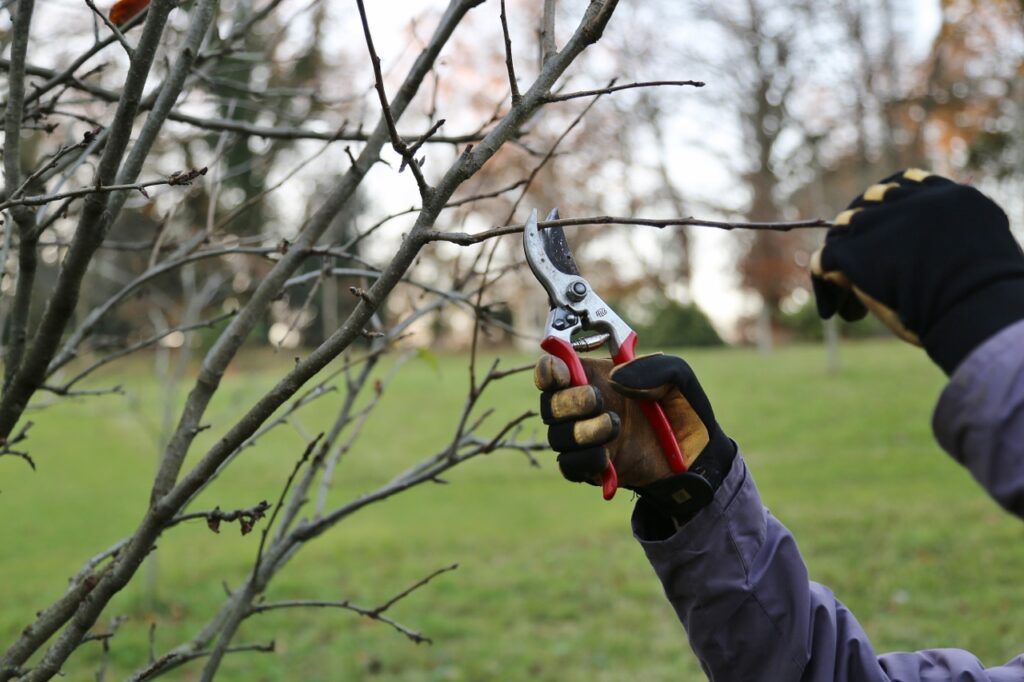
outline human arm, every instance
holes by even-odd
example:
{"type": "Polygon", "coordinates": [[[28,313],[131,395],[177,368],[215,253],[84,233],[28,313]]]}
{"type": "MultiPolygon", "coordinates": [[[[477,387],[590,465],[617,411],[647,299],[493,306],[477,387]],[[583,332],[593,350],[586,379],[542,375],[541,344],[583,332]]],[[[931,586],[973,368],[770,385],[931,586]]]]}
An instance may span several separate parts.
{"type": "Polygon", "coordinates": [[[856,198],[836,219],[837,226],[829,231],[824,247],[812,256],[812,277],[819,313],[827,318],[837,313],[846,320],[856,320],[870,310],[903,339],[920,346],[951,377],[934,413],[933,427],[937,440],[1005,509],[1024,519],[1024,272],[1024,253],[1010,231],[1007,216],[994,202],[975,188],[912,168],[885,178],[856,198]]]}
{"type": "MultiPolygon", "coordinates": [[[[688,634],[693,651],[711,680],[820,681],[869,680],[1000,682],[1024,680],[1024,662],[1018,660],[1001,668],[987,669],[969,652],[949,649],[878,656],[856,618],[823,586],[811,580],[792,534],[762,504],[757,488],[742,456],[735,452],[708,505],[690,513],[688,520],[675,519],[645,493],[651,486],[643,478],[661,469],[653,437],[646,434],[644,421],[619,394],[624,376],[615,382],[607,380],[608,363],[586,362],[589,375],[602,396],[599,402],[592,401],[593,388],[575,392],[589,398],[578,402],[581,419],[566,418],[567,399],[543,399],[541,411],[558,426],[551,443],[562,450],[600,429],[575,427],[614,406],[616,432],[604,431],[599,438],[609,440],[595,448],[569,450],[559,456],[565,473],[565,462],[580,462],[573,454],[595,449],[612,457],[628,485],[641,495],[633,516],[634,531],[688,634]],[[631,461],[639,453],[653,461],[647,467],[631,461]],[[562,413],[563,420],[552,420],[552,411],[562,413]]],[[[708,404],[699,410],[709,422],[715,420],[708,399],[691,369],[682,360],[661,356],[634,361],[633,381],[648,379],[641,393],[668,376],[681,385],[690,405],[708,404]],[[644,368],[653,361],[658,366],[649,371],[644,368]]],[[[694,433],[701,431],[694,413],[682,420],[670,403],[662,403],[673,422],[691,425],[680,442],[689,440],[691,447],[683,447],[692,469],[701,470],[702,452],[694,452],[694,433]]],[[[722,431],[716,422],[704,431],[722,431]]],[[[673,478],[663,473],[662,488],[673,478]]],[[[556,361],[544,360],[542,366],[558,365],[556,361]]]]}
{"type": "MultiPolygon", "coordinates": [[[[819,311],[855,320],[870,310],[904,339],[923,346],[933,360],[951,376],[935,410],[933,425],[937,440],[1005,509],[1024,519],[1024,258],[1001,209],[976,189],[913,170],[895,174],[869,189],[840,214],[824,248],[814,257],[814,281],[819,311]]],[[[1024,656],[990,670],[968,652],[952,649],[891,653],[876,658],[862,627],[827,588],[808,580],[791,534],[760,505],[750,473],[731,472],[712,504],[683,529],[670,537],[650,534],[660,517],[639,503],[633,526],[680,617],[702,625],[689,629],[692,642],[714,679],[889,680],[1024,680],[1024,656]],[[782,658],[770,643],[756,669],[736,675],[735,664],[748,658],[723,656],[717,642],[694,641],[706,632],[744,642],[753,639],[742,632],[761,617],[779,631],[779,642],[792,645],[782,658]],[[706,631],[704,625],[718,612],[727,616],[706,631]],[[731,600],[737,607],[720,608],[731,600]]]]}
{"type": "MultiPolygon", "coordinates": [[[[935,428],[939,441],[1005,507],[1020,516],[1024,486],[1024,288],[1024,256],[1010,234],[1004,213],[976,190],[917,172],[890,177],[861,196],[839,218],[826,246],[814,259],[815,287],[820,313],[855,319],[872,310],[904,339],[922,346],[952,378],[936,409],[935,428]]],[[[676,518],[645,491],[672,486],[669,478],[635,488],[640,495],[633,521],[634,530],[686,630],[698,659],[712,680],[881,681],[1024,681],[1024,656],[989,670],[970,653],[953,648],[877,656],[857,620],[825,587],[810,580],[792,534],[764,508],[742,456],[737,454],[706,505],[676,518]]],[[[621,435],[605,446],[614,456],[629,457],[644,436],[624,419],[621,435]]],[[[642,372],[644,358],[632,364],[637,379],[658,374],[642,372]]],[[[684,394],[698,382],[690,378],[677,388],[684,394]]]]}
{"type": "Polygon", "coordinates": [[[939,649],[876,655],[871,642],[854,615],[825,586],[811,580],[792,534],[761,502],[759,492],[741,454],[737,456],[711,503],[683,527],[665,536],[662,515],[640,499],[633,514],[634,531],[688,635],[691,646],[709,679],[718,682],[751,681],[780,682],[1015,682],[1024,681],[1024,654],[1003,666],[987,669],[974,655],[959,649],[939,649]]]}
{"type": "MultiPolygon", "coordinates": [[[[904,339],[921,346],[952,377],[935,410],[933,425],[938,442],[1007,510],[1024,518],[1024,304],[1024,259],[1001,210],[979,191],[917,170],[888,177],[856,199],[839,217],[824,249],[813,259],[819,312],[855,319],[871,310],[904,339]]],[[[695,650],[713,679],[1024,680],[1024,656],[998,668],[987,669],[969,652],[951,649],[886,654],[877,658],[857,619],[824,587],[809,580],[791,534],[757,500],[756,486],[740,457],[710,506],[677,533],[665,536],[660,515],[639,502],[633,526],[682,621],[701,625],[687,628],[695,650]],[[721,638],[748,646],[759,638],[749,630],[777,630],[777,645],[769,640],[760,657],[750,658],[722,645],[721,638]]]]}
{"type": "Polygon", "coordinates": [[[940,398],[933,416],[933,429],[939,443],[954,459],[967,468],[984,489],[1005,509],[1024,520],[1024,321],[1019,321],[1003,330],[977,348],[955,371],[940,398]]]}

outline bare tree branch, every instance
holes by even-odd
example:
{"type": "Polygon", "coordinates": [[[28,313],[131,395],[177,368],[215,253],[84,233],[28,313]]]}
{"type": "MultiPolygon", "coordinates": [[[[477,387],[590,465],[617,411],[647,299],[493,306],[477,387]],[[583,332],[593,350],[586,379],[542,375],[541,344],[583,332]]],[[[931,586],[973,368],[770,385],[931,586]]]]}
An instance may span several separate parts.
{"type": "MultiPolygon", "coordinates": [[[[263,590],[255,579],[260,573],[261,565],[264,559],[264,551],[269,534],[280,511],[284,506],[287,495],[298,473],[308,461],[317,444],[324,435],[322,432],[308,443],[302,455],[293,468],[284,485],[279,498],[267,523],[263,528],[252,571],[253,578],[247,582],[241,593],[249,602],[263,590]]],[[[212,682],[223,657],[229,650],[231,641],[245,615],[239,612],[225,624],[217,642],[212,650],[202,673],[201,682],[212,682]]]]}
{"type": "MultiPolygon", "coordinates": [[[[32,345],[0,401],[0,436],[12,433],[33,393],[44,385],[42,378],[73,358],[82,340],[92,333],[98,320],[141,284],[187,264],[219,256],[259,255],[274,263],[260,272],[253,290],[207,352],[153,480],[149,505],[131,536],[87,562],[67,593],[26,627],[0,659],[0,679],[18,673],[29,658],[37,662],[25,679],[46,680],[59,672],[90,631],[111,600],[134,576],[164,531],[187,518],[203,518],[215,522],[242,512],[188,512],[187,505],[246,447],[269,428],[290,421],[300,430],[293,410],[326,392],[323,382],[297,401],[294,396],[357,339],[368,337],[382,349],[403,336],[413,320],[451,302],[470,306],[481,320],[491,315],[480,291],[444,291],[441,284],[422,287],[432,301],[387,330],[380,326],[376,311],[402,282],[418,285],[408,272],[431,237],[434,225],[458,189],[524,127],[548,101],[553,86],[586,48],[600,38],[617,4],[614,0],[592,0],[562,51],[552,54],[532,84],[503,116],[485,122],[477,145],[466,149],[440,174],[434,188],[427,184],[416,154],[427,141],[437,141],[438,122],[411,143],[398,136],[397,124],[464,15],[483,0],[453,0],[389,102],[362,0],[358,1],[381,116],[358,156],[305,224],[278,249],[227,242],[201,249],[215,221],[208,218],[206,227],[175,234],[160,229],[150,248],[151,260],[140,275],[118,276],[127,282],[110,300],[95,307],[61,345],[84,275],[137,178],[186,83],[204,82],[205,73],[188,78],[196,63],[230,54],[238,28],[212,53],[199,52],[217,1],[199,0],[190,12],[185,46],[162,83],[143,99],[142,93],[171,5],[170,0],[153,0],[129,67],[112,124],[54,174],[41,173],[38,179],[56,178],[57,189],[32,190],[31,196],[68,206],[60,187],[99,150],[95,184],[86,196],[69,244],[59,246],[63,259],[55,290],[32,345]],[[415,221],[383,268],[367,267],[375,275],[344,322],[261,396],[183,473],[182,469],[220,381],[245,340],[289,284],[305,280],[295,274],[311,255],[327,256],[319,278],[347,269],[333,267],[330,259],[344,255],[319,243],[342,209],[347,207],[388,141],[416,176],[423,202],[415,221]],[[136,115],[150,111],[131,145],[136,115]]],[[[301,463],[292,473],[264,530],[250,575],[195,638],[141,669],[133,679],[149,679],[195,658],[210,656],[201,678],[211,680],[225,654],[245,648],[230,647],[239,625],[278,570],[309,541],[360,509],[420,484],[436,481],[452,466],[503,448],[525,453],[544,445],[519,442],[520,425],[533,414],[526,411],[485,436],[482,426],[492,411],[477,409],[480,393],[502,373],[495,366],[474,386],[451,440],[442,449],[377,490],[307,521],[296,516],[317,476],[324,481],[323,456],[346,451],[383,389],[370,371],[348,376],[350,397],[371,385],[376,394],[358,409],[352,402],[331,431],[332,448],[322,447],[303,472],[301,463]]],[[[37,106],[41,117],[71,88],[108,102],[76,73],[83,60],[54,76],[56,92],[37,106]]],[[[429,577],[364,615],[380,619],[394,603],[428,581],[429,577]]],[[[302,461],[310,460],[318,442],[311,442],[302,461]]],[[[97,40],[91,50],[98,50],[114,41],[97,40]]],[[[59,228],[47,243],[65,240],[59,228]]],[[[483,277],[484,287],[501,274],[483,277]]],[[[10,194],[5,202],[29,198],[10,194]]],[[[278,5],[272,0],[261,12],[278,5]]]]}
{"type": "Polygon", "coordinates": [[[381,70],[381,61],[375,49],[367,17],[363,0],[357,0],[357,4],[367,47],[373,68],[375,86],[378,96],[384,121],[388,131],[393,149],[402,159],[402,167],[408,166],[413,174],[417,183],[421,197],[426,202],[429,198],[432,190],[426,182],[419,164],[408,147],[399,135],[396,128],[395,117],[387,98],[381,70]]]}
{"type": "MultiPolygon", "coordinates": [[[[36,332],[34,343],[12,375],[0,400],[0,437],[6,437],[14,427],[32,394],[41,384],[48,364],[59,343],[63,331],[78,299],[81,281],[96,249],[103,240],[105,200],[100,195],[91,193],[87,197],[71,247],[61,267],[55,287],[36,332]]],[[[97,186],[112,185],[123,154],[130,140],[134,118],[167,18],[173,6],[172,0],[154,0],[147,13],[146,23],[127,76],[124,95],[119,102],[115,118],[97,170],[97,186]]],[[[55,663],[48,659],[33,670],[32,677],[43,677],[55,663]]]]}
{"type": "Polygon", "coordinates": [[[74,199],[99,194],[106,194],[117,192],[137,191],[144,196],[148,197],[147,188],[158,186],[188,186],[198,177],[206,174],[207,168],[203,167],[173,174],[162,179],[133,183],[89,187],[52,194],[27,196],[8,200],[0,203],[0,210],[21,206],[39,206],[67,199],[74,199]]]}
{"type": "Polygon", "coordinates": [[[20,143],[25,94],[24,90],[27,53],[30,29],[34,8],[34,0],[19,1],[13,19],[12,32],[11,55],[5,116],[4,163],[5,182],[7,191],[11,191],[20,184],[21,164],[20,143]]]}
{"type": "Polygon", "coordinates": [[[134,59],[134,50],[128,42],[118,27],[111,21],[107,15],[102,12],[97,8],[92,0],[84,0],[86,5],[88,6],[95,16],[99,18],[107,27],[122,46],[130,59],[134,59]]]}
{"type": "MultiPolygon", "coordinates": [[[[317,140],[329,142],[343,141],[352,142],[369,142],[373,134],[359,131],[348,131],[344,125],[331,132],[298,127],[261,125],[237,120],[198,116],[174,109],[167,115],[167,120],[183,123],[200,129],[218,132],[232,132],[248,137],[254,137],[271,140],[317,140]]],[[[407,144],[412,144],[419,140],[429,143],[460,145],[477,142],[485,136],[481,131],[459,135],[432,135],[428,137],[425,133],[403,134],[399,137],[407,144]]],[[[69,79],[68,86],[94,96],[106,102],[116,103],[122,94],[76,79],[69,79]]],[[[57,80],[62,76],[53,70],[35,65],[26,65],[26,74],[57,80]]],[[[10,71],[12,66],[10,59],[0,57],[0,69],[10,71]]],[[[142,105],[141,110],[149,108],[142,105]]]]}
{"type": "Polygon", "coordinates": [[[386,610],[412,593],[427,584],[435,578],[443,574],[457,569],[459,564],[453,564],[437,570],[431,573],[377,607],[371,608],[360,607],[348,601],[292,600],[263,603],[251,607],[248,615],[254,615],[275,610],[295,608],[338,608],[351,611],[368,618],[387,624],[408,638],[415,643],[432,643],[431,639],[383,615],[386,610]]]}
{"type": "MultiPolygon", "coordinates": [[[[539,228],[602,225],[630,225],[663,228],[678,226],[690,226],[709,227],[726,230],[790,231],[796,229],[821,228],[832,228],[834,224],[823,219],[813,219],[785,222],[752,222],[718,221],[695,218],[678,218],[652,219],[628,217],[600,216],[572,218],[538,222],[539,228]]],[[[493,238],[522,232],[524,227],[521,223],[497,227],[476,234],[431,231],[423,237],[428,241],[445,241],[464,246],[483,242],[493,238]]]]}
{"type": "Polygon", "coordinates": [[[543,67],[555,54],[557,50],[555,31],[556,19],[556,0],[544,0],[541,28],[541,66],[543,67]]]}
{"type": "Polygon", "coordinates": [[[126,347],[120,350],[100,358],[80,371],[64,383],[62,389],[67,390],[97,369],[111,362],[143,349],[154,345],[173,334],[192,331],[203,328],[212,328],[221,322],[234,316],[238,312],[233,310],[218,316],[192,324],[172,327],[126,347]]]}
{"type": "Polygon", "coordinates": [[[119,627],[127,620],[127,616],[118,616],[111,619],[108,632],[92,636],[102,642],[102,656],[100,666],[95,675],[96,682],[103,682],[109,661],[110,647],[110,641],[115,635],[119,627]]]}
{"type": "MultiPolygon", "coordinates": [[[[5,117],[4,162],[5,183],[9,193],[21,184],[21,149],[20,144],[24,106],[25,64],[35,0],[26,0],[18,3],[12,27],[13,37],[11,48],[11,67],[5,117]]],[[[31,214],[23,209],[12,212],[21,240],[18,251],[19,268],[9,333],[11,341],[6,353],[3,384],[5,392],[22,362],[26,342],[29,310],[36,269],[36,236],[33,230],[31,214]]],[[[5,244],[9,243],[14,225],[8,224],[5,228],[5,244]]],[[[17,456],[22,456],[35,468],[30,457],[22,453],[10,452],[17,456]]],[[[0,436],[5,437],[10,433],[9,429],[0,436]]],[[[6,269],[6,259],[2,265],[6,269]]]]}
{"type": "Polygon", "coordinates": [[[257,522],[263,518],[271,507],[270,503],[264,500],[252,507],[225,512],[218,507],[208,512],[191,512],[177,516],[167,524],[168,528],[190,520],[201,519],[206,520],[208,527],[215,533],[219,533],[221,522],[239,522],[240,531],[242,535],[248,534],[257,522]]]}
{"type": "Polygon", "coordinates": [[[501,0],[500,5],[500,18],[503,34],[505,53],[505,60],[511,92],[511,102],[513,107],[518,106],[522,98],[519,90],[518,83],[515,72],[511,40],[508,27],[506,11],[505,0],[501,0]]]}
{"type": "MultiPolygon", "coordinates": [[[[26,99],[26,105],[34,102],[51,90],[63,84],[75,82],[75,72],[85,63],[108,46],[116,42],[116,36],[112,35],[104,39],[99,40],[77,58],[61,72],[52,72],[48,74],[37,73],[34,68],[29,67],[28,74],[46,77],[47,81],[42,84],[35,86],[26,99]]],[[[148,10],[142,12],[125,24],[122,33],[127,31],[145,22],[148,18],[148,10]]],[[[112,101],[117,101],[116,96],[112,101]]]]}
{"type": "MultiPolygon", "coordinates": [[[[356,235],[342,246],[342,251],[351,251],[355,249],[356,245],[371,235],[379,228],[391,220],[402,216],[420,212],[424,208],[415,206],[406,210],[391,214],[381,219],[362,232],[356,235]]],[[[485,199],[497,197],[521,187],[528,181],[519,180],[511,184],[496,190],[472,195],[462,199],[450,201],[444,205],[444,209],[462,206],[480,201],[485,199]]]]}
{"type": "Polygon", "coordinates": [[[551,103],[567,101],[573,99],[598,95],[607,94],[629,89],[642,88],[665,86],[683,86],[704,87],[705,83],[701,81],[689,80],[663,80],[659,81],[653,81],[637,82],[615,86],[611,85],[607,87],[598,89],[551,95],[546,100],[551,103]]]}
{"type": "MultiPolygon", "coordinates": [[[[129,682],[143,682],[154,679],[159,676],[190,661],[199,659],[212,655],[211,649],[186,652],[173,652],[161,657],[142,670],[138,671],[129,678],[129,682]]],[[[275,652],[275,641],[264,644],[246,644],[226,647],[224,654],[249,652],[270,653],[275,652]]]]}
{"type": "Polygon", "coordinates": [[[29,430],[33,427],[33,421],[26,421],[20,430],[13,436],[7,439],[0,444],[0,456],[8,455],[18,457],[22,459],[34,470],[36,469],[35,462],[27,452],[13,449],[13,446],[27,439],[29,430]]]}
{"type": "MultiPolygon", "coordinates": [[[[168,447],[153,488],[153,501],[161,499],[173,486],[185,455],[195,433],[194,429],[218,385],[225,368],[285,281],[305,257],[304,249],[311,247],[327,228],[337,213],[351,197],[371,165],[376,162],[388,134],[387,122],[382,120],[376,128],[373,141],[368,143],[360,153],[358,161],[345,175],[340,183],[309,222],[296,242],[261,282],[247,303],[204,358],[198,383],[189,398],[177,430],[168,447]]],[[[391,104],[392,111],[401,113],[409,103],[439,52],[464,14],[477,3],[466,0],[455,0],[440,23],[431,42],[422,53],[391,104]]],[[[321,357],[314,353],[309,366],[313,373],[319,369],[318,363],[327,361],[332,355],[328,353],[321,357]]],[[[274,396],[273,400],[283,399],[289,388],[284,388],[283,392],[274,396]]],[[[357,324],[360,331],[365,323],[364,319],[357,324]]],[[[366,316],[371,312],[367,307],[366,316]]]]}

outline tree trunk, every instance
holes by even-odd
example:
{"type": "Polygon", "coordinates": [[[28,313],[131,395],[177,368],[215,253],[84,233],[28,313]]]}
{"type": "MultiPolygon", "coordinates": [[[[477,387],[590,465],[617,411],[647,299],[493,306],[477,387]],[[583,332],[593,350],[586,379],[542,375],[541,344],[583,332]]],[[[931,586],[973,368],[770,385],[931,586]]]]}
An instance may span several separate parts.
{"type": "Polygon", "coordinates": [[[773,351],[772,325],[772,312],[770,307],[767,303],[763,303],[758,316],[757,337],[757,341],[758,349],[761,353],[768,354],[773,351]]]}
{"type": "Polygon", "coordinates": [[[824,336],[824,341],[826,353],[826,361],[825,366],[827,374],[837,374],[841,367],[841,363],[839,351],[839,338],[838,319],[834,317],[823,322],[824,336]]]}

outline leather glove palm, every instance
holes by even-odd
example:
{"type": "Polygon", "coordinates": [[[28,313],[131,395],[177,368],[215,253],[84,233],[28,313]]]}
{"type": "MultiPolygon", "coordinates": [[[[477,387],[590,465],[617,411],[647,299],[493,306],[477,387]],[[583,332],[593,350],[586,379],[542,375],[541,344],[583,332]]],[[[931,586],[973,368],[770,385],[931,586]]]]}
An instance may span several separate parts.
{"type": "Polygon", "coordinates": [[[548,429],[549,444],[557,451],[559,468],[566,479],[598,485],[609,460],[615,464],[621,486],[637,491],[642,497],[652,500],[664,512],[683,522],[708,503],[727,472],[736,448],[720,429],[708,398],[689,365],[679,357],[651,354],[613,368],[611,360],[583,358],[583,363],[590,385],[570,387],[569,370],[561,360],[551,355],[542,357],[535,367],[535,384],[541,391],[541,416],[548,429]],[[641,410],[637,400],[658,400],[674,431],[690,471],[675,475],[668,465],[655,434],[641,410]]]}

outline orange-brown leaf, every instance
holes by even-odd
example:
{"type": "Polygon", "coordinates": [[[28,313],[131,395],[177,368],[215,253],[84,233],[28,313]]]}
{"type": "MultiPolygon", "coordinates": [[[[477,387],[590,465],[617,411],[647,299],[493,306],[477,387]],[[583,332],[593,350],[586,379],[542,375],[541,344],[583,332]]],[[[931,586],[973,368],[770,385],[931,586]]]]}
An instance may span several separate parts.
{"type": "Polygon", "coordinates": [[[150,0],[118,0],[112,7],[109,14],[109,18],[116,26],[122,26],[141,12],[149,5],[150,0]]]}

